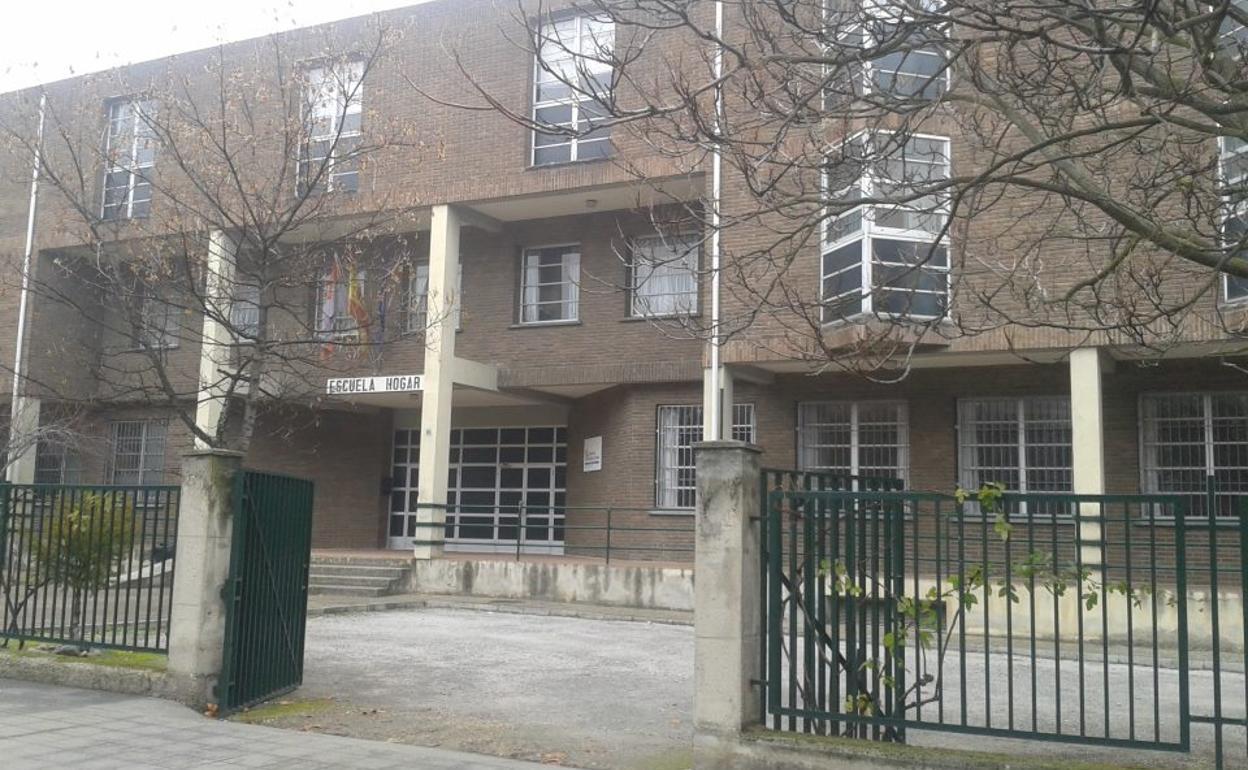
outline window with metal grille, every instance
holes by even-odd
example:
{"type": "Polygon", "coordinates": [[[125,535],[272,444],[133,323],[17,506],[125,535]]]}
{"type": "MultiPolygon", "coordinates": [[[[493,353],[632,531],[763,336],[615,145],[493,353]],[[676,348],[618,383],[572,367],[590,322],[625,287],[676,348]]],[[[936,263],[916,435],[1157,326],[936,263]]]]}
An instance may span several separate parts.
{"type": "Polygon", "coordinates": [[[579,286],[580,244],[525,249],[523,260],[521,308],[520,323],[531,324],[577,320],[579,315],[579,286]]]}
{"type": "Polygon", "coordinates": [[[81,479],[81,465],[79,456],[63,442],[47,438],[40,438],[36,444],[35,457],[34,484],[68,484],[79,483],[81,479]]]}
{"type": "Polygon", "coordinates": [[[105,140],[105,174],[103,187],[102,218],[106,220],[117,220],[147,216],[150,212],[157,143],[157,137],[154,123],[157,107],[155,101],[134,98],[112,100],[108,105],[107,126],[105,140]]]}
{"type": "Polygon", "coordinates": [[[950,175],[949,139],[941,137],[918,135],[903,137],[886,132],[863,132],[846,141],[828,157],[824,178],[827,199],[840,207],[853,207],[824,221],[821,276],[822,320],[828,323],[864,315],[929,319],[943,317],[947,312],[949,288],[949,252],[943,237],[948,217],[948,195],[938,188],[950,175]],[[896,205],[853,205],[858,201],[872,197],[907,201],[896,205]]]}
{"type": "Polygon", "coordinates": [[[692,314],[697,308],[698,239],[693,236],[659,236],[635,239],[630,245],[630,264],[631,282],[630,315],[637,317],[671,316],[692,314]]]}
{"type": "Polygon", "coordinates": [[[887,98],[910,101],[930,101],[939,98],[948,88],[948,25],[925,22],[920,15],[922,11],[939,12],[945,3],[941,0],[835,0],[829,4],[827,19],[840,51],[875,52],[887,49],[888,53],[867,59],[830,83],[825,94],[825,102],[830,108],[868,95],[877,100],[887,98]]]}
{"type": "Polygon", "coordinates": [[[1149,394],[1141,397],[1141,424],[1142,486],[1145,492],[1176,493],[1190,495],[1189,512],[1194,515],[1208,515],[1207,491],[1212,483],[1216,516],[1238,517],[1240,503],[1248,493],[1248,393],[1176,394],[1149,394]]]}
{"type": "Polygon", "coordinates": [[[835,474],[904,479],[908,477],[908,417],[906,403],[897,401],[834,401],[802,403],[798,408],[799,466],[805,470],[827,471],[835,474]]]}
{"type": "Polygon", "coordinates": [[[314,192],[354,191],[358,190],[359,155],[362,139],[363,61],[351,61],[308,69],[305,74],[304,129],[306,134],[298,164],[299,194],[314,192]]]}
{"type": "MultiPolygon", "coordinates": [[[[1060,397],[985,398],[960,400],[958,404],[958,427],[960,483],[966,490],[977,490],[984,484],[999,483],[1011,491],[1023,493],[1070,493],[1073,489],[1073,454],[1070,398],[1060,397]]],[[[1070,515],[1069,505],[1022,507],[1007,512],[1021,514],[1070,515]]]]}
{"type": "Polygon", "coordinates": [[[610,101],[614,75],[613,56],[615,30],[612,21],[585,14],[576,14],[547,19],[537,29],[533,103],[533,121],[540,129],[533,132],[532,164],[536,166],[609,157],[611,151],[609,127],[595,128],[595,122],[606,117],[608,112],[604,105],[610,101]]]}
{"type": "MultiPolygon", "coordinates": [[[[406,324],[406,332],[424,332],[428,323],[429,263],[421,262],[412,266],[408,282],[408,302],[406,324]]],[[[451,313],[455,330],[461,330],[461,309],[463,266],[462,262],[458,266],[455,293],[451,299],[452,305],[451,313]]]]}
{"type": "Polygon", "coordinates": [[[164,479],[167,420],[128,420],[110,422],[110,442],[111,454],[108,469],[109,483],[128,485],[146,485],[162,483],[164,479]]]}
{"type": "MultiPolygon", "coordinates": [[[[703,407],[699,405],[661,405],[657,409],[656,450],[656,506],[662,509],[678,509],[693,508],[696,501],[696,469],[694,445],[703,439],[703,407]]],[[[734,404],[732,434],[734,440],[755,443],[755,404],[734,404]]]]}

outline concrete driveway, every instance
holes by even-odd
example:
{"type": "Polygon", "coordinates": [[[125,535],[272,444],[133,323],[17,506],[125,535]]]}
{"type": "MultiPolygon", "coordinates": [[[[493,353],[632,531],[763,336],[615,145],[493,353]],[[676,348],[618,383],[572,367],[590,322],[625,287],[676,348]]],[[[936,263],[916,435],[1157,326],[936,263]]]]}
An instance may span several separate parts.
{"type": "Polygon", "coordinates": [[[255,721],[313,731],[416,744],[589,768],[682,768],[690,765],[693,647],[692,629],[685,626],[455,610],[421,609],[315,617],[309,620],[304,686],[282,703],[251,715],[255,721]]]}

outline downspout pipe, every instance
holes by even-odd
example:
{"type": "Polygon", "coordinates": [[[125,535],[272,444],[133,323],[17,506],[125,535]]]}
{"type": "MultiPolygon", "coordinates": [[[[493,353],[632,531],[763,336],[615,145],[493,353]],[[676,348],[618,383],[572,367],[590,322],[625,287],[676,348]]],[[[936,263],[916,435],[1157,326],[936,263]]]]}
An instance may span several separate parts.
{"type": "Polygon", "coordinates": [[[709,360],[708,408],[712,411],[705,422],[709,429],[705,440],[722,440],[727,434],[723,424],[724,413],[721,350],[722,337],[721,324],[721,244],[722,148],[719,139],[722,130],[724,105],[722,84],[723,58],[724,9],[722,0],[716,0],[715,7],[716,44],[713,59],[713,69],[715,81],[714,120],[715,139],[712,145],[712,186],[710,206],[710,218],[711,236],[710,242],[711,282],[711,326],[709,360]]]}
{"type": "MultiPolygon", "coordinates": [[[[46,106],[46,93],[41,93],[39,103],[37,136],[33,153],[32,176],[29,198],[25,245],[21,269],[21,281],[13,372],[13,381],[11,397],[10,431],[19,424],[20,412],[22,404],[21,392],[25,375],[26,334],[28,322],[28,301],[32,269],[38,197],[38,188],[41,168],[46,106]]],[[[11,480],[14,459],[10,456],[5,472],[5,480],[11,480]]]]}

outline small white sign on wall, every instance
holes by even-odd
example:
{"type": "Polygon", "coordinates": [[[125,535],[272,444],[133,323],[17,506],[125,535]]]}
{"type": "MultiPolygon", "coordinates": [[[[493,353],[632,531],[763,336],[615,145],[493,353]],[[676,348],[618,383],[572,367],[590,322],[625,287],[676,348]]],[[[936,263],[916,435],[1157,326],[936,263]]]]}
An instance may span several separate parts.
{"type": "Polygon", "coordinates": [[[589,472],[600,471],[602,467],[603,456],[602,455],[602,436],[585,437],[583,449],[583,472],[589,472]]]}

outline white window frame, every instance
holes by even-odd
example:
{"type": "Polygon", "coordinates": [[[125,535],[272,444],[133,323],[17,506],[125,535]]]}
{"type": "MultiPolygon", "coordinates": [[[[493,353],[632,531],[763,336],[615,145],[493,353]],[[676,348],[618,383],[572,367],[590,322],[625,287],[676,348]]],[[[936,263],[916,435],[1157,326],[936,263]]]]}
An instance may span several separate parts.
{"type": "MultiPolygon", "coordinates": [[[[579,322],[579,295],[581,252],[581,243],[568,243],[527,247],[522,250],[519,324],[527,326],[553,325],[579,322]],[[554,283],[530,282],[530,256],[538,256],[544,251],[562,250],[561,281],[554,283]],[[556,285],[565,287],[560,300],[541,300],[541,287],[556,285]],[[540,319],[540,307],[558,305],[566,315],[551,319],[540,319]]],[[[534,269],[540,278],[540,262],[534,269]]]]}
{"type": "MultiPolygon", "coordinates": [[[[882,400],[827,400],[802,402],[798,403],[796,428],[798,467],[806,471],[827,471],[840,472],[839,468],[814,463],[812,455],[817,448],[829,445],[811,443],[809,434],[823,423],[810,424],[807,410],[823,406],[848,406],[850,411],[848,427],[850,436],[849,453],[850,461],[849,476],[863,476],[861,451],[864,446],[890,446],[898,451],[899,467],[895,476],[907,484],[910,472],[909,409],[905,400],[886,399],[882,400]],[[865,444],[862,439],[862,425],[861,414],[864,407],[889,407],[896,410],[894,423],[898,435],[897,444],[865,444]]],[[[866,474],[876,478],[879,473],[866,474]]]]}
{"type": "MultiPolygon", "coordinates": [[[[1248,475],[1248,466],[1222,466],[1217,463],[1216,446],[1237,443],[1215,441],[1214,420],[1212,405],[1214,398],[1231,396],[1248,399],[1248,391],[1173,391],[1144,393],[1139,396],[1137,433],[1139,442],[1140,489],[1147,494],[1173,494],[1204,499],[1205,488],[1194,490],[1160,490],[1157,475],[1161,470],[1179,470],[1198,471],[1203,469],[1198,466],[1167,466],[1163,468],[1157,465],[1154,450],[1163,443],[1149,439],[1156,435],[1156,427],[1149,424],[1147,401],[1169,398],[1199,398],[1201,405],[1202,440],[1200,445],[1204,454],[1203,477],[1205,482],[1219,470],[1239,470],[1248,475]]],[[[1220,496],[1248,497],[1248,487],[1241,491],[1220,492],[1220,496]]],[[[1196,521],[1207,520],[1207,513],[1189,510],[1188,515],[1196,521]]],[[[1233,521],[1238,514],[1238,504],[1234,513],[1224,516],[1218,515],[1219,520],[1233,521]]],[[[1170,515],[1157,514],[1156,519],[1174,518],[1170,515]]]]}
{"type": "MultiPolygon", "coordinates": [[[[1229,246],[1231,241],[1227,238],[1228,222],[1238,220],[1243,228],[1241,239],[1248,238],[1248,142],[1234,140],[1230,137],[1223,136],[1218,139],[1218,161],[1217,168],[1219,184],[1226,188],[1234,184],[1244,190],[1237,202],[1223,192],[1224,202],[1220,218],[1221,236],[1224,246],[1229,246]],[[1232,140],[1238,145],[1235,149],[1227,149],[1232,140]],[[1239,169],[1233,175],[1228,171],[1230,167],[1239,169]]],[[[1221,293],[1220,300],[1227,305],[1237,305],[1248,303],[1248,280],[1235,277],[1223,272],[1220,282],[1221,293]],[[1233,287],[1236,293],[1232,296],[1233,287]]],[[[1248,256],[1248,248],[1244,253],[1248,256]]]]}
{"type": "Polygon", "coordinates": [[[108,483],[122,485],[144,485],[159,484],[163,482],[166,469],[165,455],[167,450],[168,424],[167,419],[151,419],[149,420],[116,420],[110,422],[110,451],[107,475],[108,483]],[[138,425],[138,436],[128,436],[127,440],[138,439],[138,452],[125,452],[128,457],[132,456],[137,459],[137,468],[123,470],[119,469],[120,434],[124,428],[131,428],[138,425]],[[125,482],[117,480],[120,473],[132,473],[137,475],[137,481],[125,482]],[[148,465],[149,460],[159,460],[159,465],[148,465]],[[149,480],[149,475],[156,477],[149,480]]]}
{"type": "MultiPolygon", "coordinates": [[[[703,428],[703,406],[699,404],[661,404],[656,407],[655,476],[655,504],[658,511],[688,513],[694,508],[696,491],[696,468],[692,444],[701,441],[703,428]],[[673,426],[665,427],[664,414],[679,414],[679,421],[673,426]],[[667,465],[663,458],[669,454],[674,455],[675,462],[667,465]],[[682,476],[693,480],[688,484],[680,484],[682,476]],[[686,436],[690,437],[688,441],[680,440],[686,436]]],[[[748,402],[734,403],[732,434],[734,440],[753,444],[757,433],[755,404],[748,402]]]]}
{"type": "MultiPolygon", "coordinates": [[[[845,4],[855,6],[850,13],[860,13],[863,20],[855,20],[838,30],[838,41],[857,35],[860,39],[859,45],[864,50],[880,43],[865,26],[869,17],[881,22],[899,22],[905,20],[905,14],[898,14],[898,7],[895,3],[872,0],[846,0],[845,4]]],[[[937,46],[943,67],[939,75],[924,84],[924,90],[936,86],[940,90],[930,98],[919,95],[901,96],[897,98],[918,101],[935,101],[950,90],[954,72],[949,66],[950,47],[946,46],[937,46]]],[[[866,59],[859,64],[860,72],[852,77],[854,87],[860,88],[864,97],[876,93],[874,80],[877,69],[874,59],[866,59]]],[[[825,29],[835,20],[839,12],[832,7],[833,2],[826,2],[822,5],[825,29]]],[[[940,0],[917,0],[916,4],[921,5],[927,10],[936,10],[944,3],[940,0]]],[[[895,83],[899,74],[906,77],[918,77],[918,75],[879,67],[879,72],[892,72],[895,83]]],[[[936,56],[938,53],[926,53],[916,50],[907,53],[916,56],[936,56]]],[[[946,28],[943,37],[948,38],[947,24],[946,28]]],[[[825,91],[825,105],[828,104],[825,91]]]]}
{"type": "Polygon", "coordinates": [[[236,281],[230,304],[230,323],[236,336],[247,338],[255,337],[259,330],[259,314],[261,298],[261,288],[257,282],[245,281],[236,281]]]}
{"type": "Polygon", "coordinates": [[[147,216],[152,202],[152,181],[155,165],[157,140],[152,129],[152,122],[158,108],[154,100],[135,97],[111,99],[107,104],[104,150],[105,166],[101,194],[101,218],[111,222],[147,216]],[[108,198],[110,189],[108,182],[110,176],[123,173],[127,175],[125,198],[115,215],[109,216],[108,198]],[[121,109],[129,109],[129,116],[124,120],[117,115],[121,109]],[[146,197],[139,197],[135,194],[146,188],[146,197]],[[136,213],[136,206],[146,205],[146,209],[136,213]],[[123,139],[128,140],[125,145],[113,146],[123,139]],[[144,150],[151,150],[145,158],[144,150]]]}
{"type": "Polygon", "coordinates": [[[698,312],[700,249],[699,236],[691,233],[669,236],[658,234],[631,239],[629,243],[629,302],[630,318],[654,318],[688,316],[698,312]],[[687,278],[688,286],[676,292],[655,292],[652,282],[687,278]],[[663,307],[655,310],[655,298],[662,300],[663,307]],[[655,258],[656,251],[663,251],[662,257],[655,258]],[[646,290],[646,284],[651,284],[650,290],[646,290]]]}
{"type": "MultiPolygon", "coordinates": [[[[561,81],[556,73],[561,62],[569,62],[570,72],[563,73],[563,78],[579,84],[582,72],[598,78],[604,75],[609,79],[614,77],[613,68],[599,61],[614,54],[614,23],[609,19],[595,19],[592,14],[580,12],[543,17],[538,23],[534,40],[534,66],[532,82],[532,118],[535,125],[545,124],[538,117],[542,110],[569,106],[571,114],[569,123],[550,124],[582,131],[584,105],[593,101],[584,91],[586,87],[570,88],[567,97],[542,99],[542,84],[559,85],[561,81]],[[586,30],[586,22],[595,22],[609,27],[610,42],[596,38],[594,33],[586,30]],[[560,40],[554,29],[571,21],[575,27],[572,37],[576,46],[560,40]],[[543,55],[544,42],[554,46],[557,57],[553,59],[543,55]]],[[[536,130],[530,132],[530,166],[541,167],[607,158],[611,155],[610,129],[605,127],[597,137],[552,135],[536,130]],[[556,148],[568,147],[568,158],[538,162],[539,149],[556,148]],[[605,146],[605,153],[583,157],[582,148],[605,146]],[[541,136],[553,137],[560,140],[538,145],[541,136]]]]}
{"type": "Polygon", "coordinates": [[[173,349],[179,346],[180,329],[178,322],[179,309],[161,297],[157,291],[149,288],[143,290],[137,298],[139,302],[139,339],[135,339],[135,349],[173,349]]]}
{"type": "MultiPolygon", "coordinates": [[[[958,414],[957,433],[959,482],[963,488],[974,492],[981,486],[978,473],[994,471],[1017,474],[1018,484],[1006,490],[1022,494],[1073,494],[1073,419],[1071,415],[1070,397],[1063,395],[1028,395],[1024,396],[989,396],[958,399],[957,410],[958,414]],[[977,449],[1000,445],[982,444],[974,440],[975,426],[980,421],[974,420],[973,410],[976,406],[991,403],[1006,405],[1013,414],[1009,423],[1017,433],[1013,446],[1018,456],[1013,467],[980,465],[974,458],[977,449]],[[1029,420],[1028,407],[1064,402],[1071,439],[1068,444],[1034,444],[1028,440],[1028,429],[1040,422],[1060,422],[1059,419],[1029,420]],[[1040,447],[1057,447],[1059,452],[1064,445],[1071,458],[1071,465],[1064,469],[1053,466],[1032,467],[1029,463],[1028,450],[1040,447]],[[1066,472],[1069,479],[1066,489],[1033,490],[1028,478],[1029,472],[1042,469],[1049,471],[1066,472]]],[[[1043,514],[1047,516],[1070,517],[1074,511],[1063,507],[1043,514]]],[[[1025,503],[1010,511],[1011,515],[1028,515],[1025,503]]],[[[1003,478],[987,480],[1002,483],[1003,478]]],[[[998,423],[1007,424],[1002,421],[988,421],[998,423]]]]}
{"type": "MultiPolygon", "coordinates": [[[[407,334],[425,332],[427,323],[429,266],[429,261],[422,261],[412,264],[408,279],[406,317],[404,329],[407,334]]],[[[458,265],[455,293],[452,298],[452,308],[451,313],[455,330],[462,331],[462,303],[463,265],[462,260],[458,265]]]]}
{"type": "MultiPolygon", "coordinates": [[[[822,322],[826,324],[839,322],[849,318],[874,315],[890,319],[937,320],[948,315],[950,302],[952,249],[947,235],[920,227],[902,228],[890,227],[877,223],[877,215],[884,211],[905,210],[906,206],[891,206],[859,204],[834,217],[825,214],[822,223],[819,273],[822,322]],[[875,309],[875,294],[883,291],[943,297],[943,312],[936,314],[883,312],[875,309]],[[874,284],[876,267],[905,269],[944,276],[943,291],[878,287],[874,284]],[[875,241],[888,241],[914,244],[916,250],[926,246],[918,264],[877,260],[874,255],[875,241]],[[829,282],[856,269],[860,271],[859,283],[831,296],[824,295],[829,282]],[[857,244],[859,249],[857,260],[827,271],[827,259],[831,254],[857,244]],[[861,304],[858,310],[850,314],[829,313],[829,305],[856,296],[861,304]],[[859,219],[858,227],[834,237],[832,233],[835,224],[859,219]],[[944,250],[943,265],[933,258],[936,247],[944,250]]],[[[863,173],[852,185],[832,191],[827,170],[823,171],[821,183],[825,200],[858,188],[862,199],[870,199],[880,181],[888,181],[878,170],[891,156],[876,158],[871,143],[878,136],[895,136],[892,131],[868,130],[855,133],[836,146],[831,153],[843,153],[844,148],[856,142],[864,143],[864,157],[874,161],[864,165],[863,173]]],[[[911,139],[944,144],[944,179],[952,176],[951,140],[945,136],[921,133],[907,135],[907,145],[911,139]]],[[[923,207],[914,210],[918,215],[940,218],[935,230],[944,231],[951,213],[948,193],[932,193],[940,199],[933,213],[927,214],[923,207]]]]}
{"type": "Polygon", "coordinates": [[[326,192],[357,191],[359,186],[359,166],[354,147],[363,133],[363,127],[364,63],[361,59],[305,68],[303,120],[306,137],[300,149],[297,172],[298,188],[303,195],[310,192],[306,186],[309,173],[324,161],[325,167],[320,182],[326,192]],[[329,155],[311,156],[311,146],[316,143],[327,143],[329,155]],[[335,171],[337,164],[345,164],[349,168],[344,171],[335,171]],[[343,187],[347,178],[353,179],[351,184],[343,187]],[[349,121],[355,122],[353,127],[345,124],[349,121]]]}

